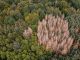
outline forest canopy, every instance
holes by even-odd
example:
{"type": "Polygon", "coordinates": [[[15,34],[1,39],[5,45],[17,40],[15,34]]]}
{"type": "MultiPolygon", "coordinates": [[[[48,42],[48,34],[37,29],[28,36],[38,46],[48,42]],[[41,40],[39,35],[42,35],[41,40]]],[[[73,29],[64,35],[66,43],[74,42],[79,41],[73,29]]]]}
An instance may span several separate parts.
{"type": "Polygon", "coordinates": [[[0,60],[80,60],[80,0],[0,0],[0,60]],[[68,24],[70,35],[74,40],[73,46],[72,47],[70,51],[66,56],[54,53],[54,51],[50,51],[50,50],[47,51],[45,47],[39,44],[38,41],[37,32],[38,22],[43,20],[44,19],[46,15],[50,15],[50,14],[56,17],[58,16],[60,17],[64,16],[64,18],[68,23],[68,24]],[[23,33],[25,34],[25,33],[28,35],[26,36],[24,36],[23,33]],[[29,33],[27,33],[25,32],[27,31],[29,31],[29,33]]]}

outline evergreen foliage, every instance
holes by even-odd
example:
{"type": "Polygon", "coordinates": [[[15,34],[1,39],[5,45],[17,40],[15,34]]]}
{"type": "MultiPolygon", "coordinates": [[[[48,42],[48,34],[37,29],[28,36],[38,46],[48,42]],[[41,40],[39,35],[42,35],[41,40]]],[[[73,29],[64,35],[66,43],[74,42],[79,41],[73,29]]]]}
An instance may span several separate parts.
{"type": "Polygon", "coordinates": [[[60,16],[64,15],[65,19],[68,20],[69,26],[70,35],[76,40],[74,41],[80,41],[80,33],[79,35],[80,31],[79,29],[80,25],[80,0],[0,0],[0,60],[53,60],[51,59],[56,60],[80,60],[80,49],[78,49],[72,48],[70,54],[66,55],[68,56],[57,55],[53,53],[55,52],[47,51],[46,50],[42,45],[39,45],[37,41],[38,41],[37,36],[37,29],[38,21],[40,21],[44,18],[46,14],[49,15],[47,14],[52,14],[54,16],[60,16]],[[24,30],[28,27],[30,27],[33,31],[32,35],[29,37],[24,38],[23,35],[24,30]],[[76,27],[77,29],[75,32],[76,27]]]}

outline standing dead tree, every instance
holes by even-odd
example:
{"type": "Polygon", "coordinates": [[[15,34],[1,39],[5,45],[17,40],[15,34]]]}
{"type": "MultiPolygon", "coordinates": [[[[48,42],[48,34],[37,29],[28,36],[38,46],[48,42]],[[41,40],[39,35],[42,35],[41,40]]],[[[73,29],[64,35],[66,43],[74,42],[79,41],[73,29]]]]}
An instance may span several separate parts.
{"type": "Polygon", "coordinates": [[[37,31],[38,41],[41,45],[45,46],[46,49],[49,50],[53,51],[57,53],[59,53],[63,55],[67,54],[71,47],[73,43],[73,38],[71,37],[70,36],[68,28],[68,23],[65,19],[64,21],[64,17],[61,17],[57,16],[57,17],[50,15],[46,15],[44,19],[43,20],[38,22],[38,30],[37,31]]]}
{"type": "Polygon", "coordinates": [[[24,30],[23,35],[25,38],[30,37],[32,34],[32,30],[29,26],[28,28],[24,30]]]}

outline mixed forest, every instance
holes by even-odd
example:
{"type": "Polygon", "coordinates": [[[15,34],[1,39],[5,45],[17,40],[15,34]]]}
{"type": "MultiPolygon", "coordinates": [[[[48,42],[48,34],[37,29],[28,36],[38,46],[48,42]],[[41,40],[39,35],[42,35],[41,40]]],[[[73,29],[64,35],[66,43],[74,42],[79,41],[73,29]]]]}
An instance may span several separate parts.
{"type": "Polygon", "coordinates": [[[80,0],[0,0],[0,60],[80,60],[80,0]],[[67,50],[66,48],[65,46],[67,46],[67,50]],[[66,43],[63,42],[67,41],[66,42],[66,43]],[[63,43],[64,45],[64,46],[62,45],[63,43]],[[54,41],[55,39],[55,43],[54,41]],[[58,40],[58,44],[57,42],[58,40]],[[54,35],[51,35],[52,34],[54,35]],[[50,40],[51,39],[53,40],[50,40]]]}

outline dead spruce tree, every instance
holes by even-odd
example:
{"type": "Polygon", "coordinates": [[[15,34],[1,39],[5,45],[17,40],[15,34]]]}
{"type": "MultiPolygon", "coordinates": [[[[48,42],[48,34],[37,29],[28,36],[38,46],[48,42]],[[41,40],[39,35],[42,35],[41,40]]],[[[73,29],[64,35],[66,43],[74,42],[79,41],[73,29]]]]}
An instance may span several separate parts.
{"type": "Polygon", "coordinates": [[[68,27],[68,23],[65,19],[64,21],[64,17],[60,17],[58,16],[56,17],[51,15],[47,15],[46,15],[44,20],[43,18],[43,20],[38,22],[38,30],[37,31],[38,41],[41,45],[45,46],[47,50],[49,50],[53,51],[57,53],[59,53],[63,55],[67,54],[71,47],[73,43],[73,39],[74,38],[70,37],[68,27]]]}
{"type": "Polygon", "coordinates": [[[26,38],[31,36],[32,34],[32,30],[29,26],[28,28],[24,30],[23,34],[24,35],[22,36],[26,38]]]}

